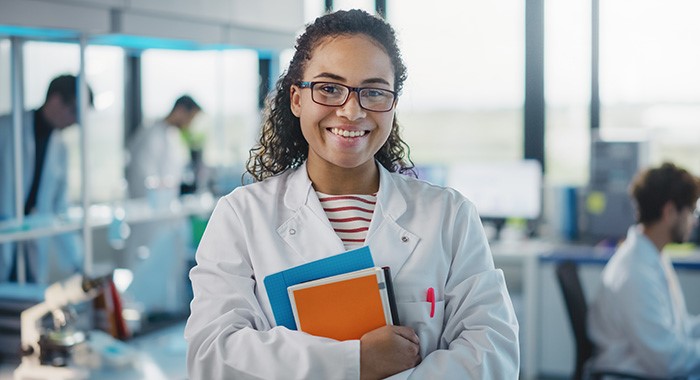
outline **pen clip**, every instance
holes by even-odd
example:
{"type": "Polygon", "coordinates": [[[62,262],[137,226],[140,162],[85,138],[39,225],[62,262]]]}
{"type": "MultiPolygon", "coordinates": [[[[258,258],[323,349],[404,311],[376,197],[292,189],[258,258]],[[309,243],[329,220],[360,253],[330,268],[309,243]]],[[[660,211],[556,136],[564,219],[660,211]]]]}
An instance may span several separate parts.
{"type": "Polygon", "coordinates": [[[435,295],[434,288],[430,287],[427,290],[427,295],[426,299],[428,303],[429,301],[431,305],[430,314],[430,318],[434,318],[435,308],[435,295]]]}

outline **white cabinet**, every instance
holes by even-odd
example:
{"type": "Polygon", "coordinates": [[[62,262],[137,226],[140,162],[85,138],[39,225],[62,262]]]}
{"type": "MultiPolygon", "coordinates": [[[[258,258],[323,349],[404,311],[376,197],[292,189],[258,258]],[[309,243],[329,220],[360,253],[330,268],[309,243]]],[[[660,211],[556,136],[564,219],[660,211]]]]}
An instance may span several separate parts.
{"type": "Polygon", "coordinates": [[[73,32],[94,33],[107,33],[110,29],[110,9],[104,6],[91,6],[79,5],[74,2],[63,1],[21,0],[5,0],[0,3],[0,25],[17,26],[54,29],[73,32]]]}
{"type": "MultiPolygon", "coordinates": [[[[164,17],[180,19],[203,20],[215,21],[221,23],[226,23],[231,21],[230,16],[232,12],[233,4],[237,2],[236,0],[200,0],[196,1],[186,0],[131,0],[124,8],[125,11],[158,17],[164,17]]],[[[249,3],[254,3],[250,0],[249,3]]]]}

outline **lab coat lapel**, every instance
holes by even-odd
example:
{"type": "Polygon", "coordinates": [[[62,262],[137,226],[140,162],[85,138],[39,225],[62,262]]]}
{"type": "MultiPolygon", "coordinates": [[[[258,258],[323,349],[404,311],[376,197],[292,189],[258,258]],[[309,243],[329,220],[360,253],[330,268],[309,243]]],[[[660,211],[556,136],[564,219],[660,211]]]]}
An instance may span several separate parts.
{"type": "Polygon", "coordinates": [[[313,261],[344,252],[345,250],[342,242],[333,229],[324,212],[308,176],[305,163],[289,175],[288,186],[284,196],[284,205],[295,212],[293,217],[283,222],[276,231],[294,251],[308,261],[313,261]]]}
{"type": "Polygon", "coordinates": [[[379,164],[380,173],[380,187],[377,197],[377,203],[366,241],[370,248],[376,266],[389,266],[393,279],[398,274],[406,261],[413,252],[421,237],[407,230],[396,222],[406,211],[407,207],[405,199],[388,171],[379,164]]]}

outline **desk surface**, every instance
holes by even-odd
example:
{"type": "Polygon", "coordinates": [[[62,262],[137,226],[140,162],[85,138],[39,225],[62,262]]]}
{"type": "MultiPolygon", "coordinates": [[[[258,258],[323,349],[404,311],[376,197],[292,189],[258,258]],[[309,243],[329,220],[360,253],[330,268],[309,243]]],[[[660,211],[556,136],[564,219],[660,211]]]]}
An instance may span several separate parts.
{"type": "MultiPolygon", "coordinates": [[[[614,253],[616,249],[611,247],[603,247],[577,246],[574,245],[570,246],[561,246],[541,253],[539,257],[539,262],[559,262],[567,260],[573,261],[579,264],[605,265],[610,258],[614,253]]],[[[671,246],[664,250],[664,254],[669,255],[675,268],[696,269],[700,269],[700,251],[697,247],[683,246],[671,246]]]]}
{"type": "MultiPolygon", "coordinates": [[[[90,379],[111,380],[140,380],[174,380],[187,379],[186,364],[186,343],[183,337],[185,322],[130,340],[127,344],[138,351],[138,360],[134,368],[101,370],[91,372],[90,379]]],[[[11,380],[15,365],[5,364],[0,367],[0,380],[11,380]]]]}

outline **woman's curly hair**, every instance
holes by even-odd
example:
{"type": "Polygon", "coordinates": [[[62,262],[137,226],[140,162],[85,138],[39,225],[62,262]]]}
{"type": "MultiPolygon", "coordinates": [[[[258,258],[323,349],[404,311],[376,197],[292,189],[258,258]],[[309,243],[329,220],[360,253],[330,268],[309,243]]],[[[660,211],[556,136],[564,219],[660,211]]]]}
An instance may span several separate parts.
{"type": "MultiPolygon", "coordinates": [[[[274,92],[266,100],[261,133],[259,141],[250,151],[250,156],[246,166],[248,174],[258,181],[280,173],[288,169],[300,166],[308,157],[308,144],[302,134],[299,119],[291,111],[290,87],[303,79],[302,75],[314,49],[319,43],[331,36],[364,34],[380,44],[389,56],[395,72],[394,89],[399,94],[406,78],[406,68],[402,60],[393,28],[383,20],[360,10],[350,10],[331,13],[317,18],[297,40],[295,53],[285,74],[278,81],[274,92]]],[[[410,149],[400,136],[398,123],[395,116],[389,138],[375,155],[375,159],[384,167],[392,172],[415,175],[413,163],[410,158],[410,149]]]]}

